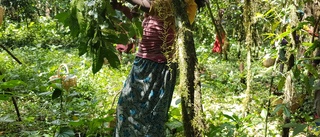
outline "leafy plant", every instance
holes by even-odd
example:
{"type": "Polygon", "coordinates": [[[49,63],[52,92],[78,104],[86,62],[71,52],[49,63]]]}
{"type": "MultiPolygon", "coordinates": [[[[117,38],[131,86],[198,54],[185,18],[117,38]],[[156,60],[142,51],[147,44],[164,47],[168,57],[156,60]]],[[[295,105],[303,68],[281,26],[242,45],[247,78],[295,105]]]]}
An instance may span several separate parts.
{"type": "Polygon", "coordinates": [[[79,0],[73,0],[71,3],[71,7],[69,11],[61,13],[55,17],[65,25],[69,27],[71,36],[78,38],[79,47],[79,54],[80,56],[86,53],[90,53],[92,60],[92,72],[97,73],[102,67],[105,58],[107,59],[110,65],[115,68],[119,67],[120,62],[116,54],[115,49],[113,45],[119,43],[126,44],[130,38],[142,31],[138,26],[140,21],[139,20],[135,20],[132,22],[128,20],[123,20],[119,14],[120,13],[115,11],[109,1],[105,1],[101,0],[97,1],[93,0],[89,1],[79,0]]]}

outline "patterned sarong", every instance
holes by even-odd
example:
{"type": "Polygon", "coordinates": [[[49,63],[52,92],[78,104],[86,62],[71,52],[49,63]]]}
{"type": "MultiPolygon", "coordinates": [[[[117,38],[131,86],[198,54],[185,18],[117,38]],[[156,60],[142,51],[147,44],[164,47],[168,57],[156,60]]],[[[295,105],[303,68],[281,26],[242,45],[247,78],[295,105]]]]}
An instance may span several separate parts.
{"type": "Polygon", "coordinates": [[[168,118],[168,112],[170,105],[176,80],[176,64],[159,63],[146,59],[136,57],[134,61],[132,69],[125,83],[118,101],[117,110],[117,122],[115,130],[115,137],[161,137],[165,136],[165,123],[168,118]]]}

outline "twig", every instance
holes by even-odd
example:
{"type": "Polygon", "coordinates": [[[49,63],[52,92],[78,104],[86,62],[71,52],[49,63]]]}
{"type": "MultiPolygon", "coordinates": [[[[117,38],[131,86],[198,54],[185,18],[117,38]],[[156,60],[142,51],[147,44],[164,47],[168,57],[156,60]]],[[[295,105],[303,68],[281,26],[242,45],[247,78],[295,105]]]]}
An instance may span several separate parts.
{"type": "MultiPolygon", "coordinates": [[[[16,99],[13,95],[12,97],[12,101],[14,105],[17,115],[18,119],[18,121],[22,121],[21,118],[21,117],[18,107],[16,100],[16,99]]],[[[0,47],[2,47],[13,59],[14,57],[14,60],[18,62],[20,64],[22,64],[22,62],[17,58],[7,49],[1,44],[0,43],[0,47]]],[[[12,91],[8,88],[7,87],[7,91],[11,92],[12,91]]],[[[3,79],[3,82],[5,82],[5,79],[3,79]]],[[[2,75],[1,71],[0,74],[1,75],[2,75]]]]}
{"type": "Polygon", "coordinates": [[[22,62],[16,57],[6,48],[1,44],[0,43],[0,47],[2,47],[12,58],[20,64],[22,64],[22,62]]]}
{"type": "MultiPolygon", "coordinates": [[[[17,115],[18,119],[18,121],[22,121],[21,118],[21,117],[18,107],[16,100],[14,96],[12,96],[12,101],[14,105],[17,115]]],[[[5,89],[9,92],[11,92],[11,90],[9,88],[5,89]]],[[[5,79],[2,79],[3,82],[6,82],[5,79]]],[[[2,73],[0,70],[0,75],[2,75],[2,73]]]]}
{"type": "Polygon", "coordinates": [[[269,93],[268,103],[267,108],[267,113],[265,121],[265,137],[267,137],[268,129],[268,117],[269,119],[268,115],[270,110],[271,104],[270,95],[271,97],[273,84],[274,79],[274,75],[272,73],[271,79],[269,93]]]}

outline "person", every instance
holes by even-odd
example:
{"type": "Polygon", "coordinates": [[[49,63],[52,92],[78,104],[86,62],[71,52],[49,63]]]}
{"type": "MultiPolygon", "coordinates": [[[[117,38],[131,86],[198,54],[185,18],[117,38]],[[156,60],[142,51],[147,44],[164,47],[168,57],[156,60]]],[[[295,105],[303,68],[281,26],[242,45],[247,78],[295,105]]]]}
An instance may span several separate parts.
{"type": "Polygon", "coordinates": [[[219,12],[219,20],[216,21],[217,27],[216,29],[218,29],[216,35],[215,41],[212,48],[212,53],[218,52],[216,53],[221,53],[224,48],[226,48],[225,45],[225,44],[227,45],[228,43],[225,30],[224,29],[222,25],[223,21],[224,10],[222,9],[220,9],[219,12]],[[219,34],[221,38],[221,42],[219,39],[219,34]]]}
{"type": "Polygon", "coordinates": [[[114,134],[115,137],[160,137],[165,136],[165,123],[168,118],[168,113],[171,102],[176,81],[177,64],[172,61],[174,56],[175,49],[173,45],[175,41],[175,14],[172,0],[125,0],[128,2],[139,7],[144,13],[144,18],[142,23],[143,29],[142,38],[138,45],[138,50],[132,66],[132,68],[124,84],[119,97],[116,112],[116,124],[114,134]]]}
{"type": "MultiPolygon", "coordinates": [[[[135,46],[134,42],[131,41],[125,45],[123,44],[116,44],[116,50],[120,53],[118,54],[122,55],[122,53],[126,53],[127,54],[131,53],[135,53],[135,46]]],[[[132,39],[136,39],[135,35],[132,39]]]]}

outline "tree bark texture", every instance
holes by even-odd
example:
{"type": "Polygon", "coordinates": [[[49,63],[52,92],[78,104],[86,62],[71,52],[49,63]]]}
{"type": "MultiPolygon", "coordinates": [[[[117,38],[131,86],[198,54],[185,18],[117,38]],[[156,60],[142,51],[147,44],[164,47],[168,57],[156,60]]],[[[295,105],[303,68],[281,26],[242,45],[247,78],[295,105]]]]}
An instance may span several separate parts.
{"type": "Polygon", "coordinates": [[[176,42],[178,53],[179,71],[179,90],[181,93],[181,99],[182,111],[184,130],[185,137],[199,137],[203,136],[204,128],[204,123],[201,115],[203,111],[202,110],[201,97],[200,78],[197,72],[197,63],[196,51],[193,38],[192,27],[189,22],[185,8],[184,0],[174,0],[174,4],[175,6],[178,23],[177,43],[176,42]]]}
{"type": "Polygon", "coordinates": [[[246,63],[247,69],[247,83],[246,81],[247,87],[245,92],[246,96],[243,102],[244,107],[243,110],[243,115],[247,115],[245,114],[250,110],[248,110],[250,102],[251,102],[251,81],[252,77],[251,70],[251,46],[253,45],[252,34],[252,30],[251,25],[252,27],[251,11],[252,7],[251,6],[251,1],[249,0],[245,0],[244,10],[243,14],[244,20],[243,24],[244,24],[246,36],[246,40],[245,42],[247,53],[247,65],[246,63]]]}

